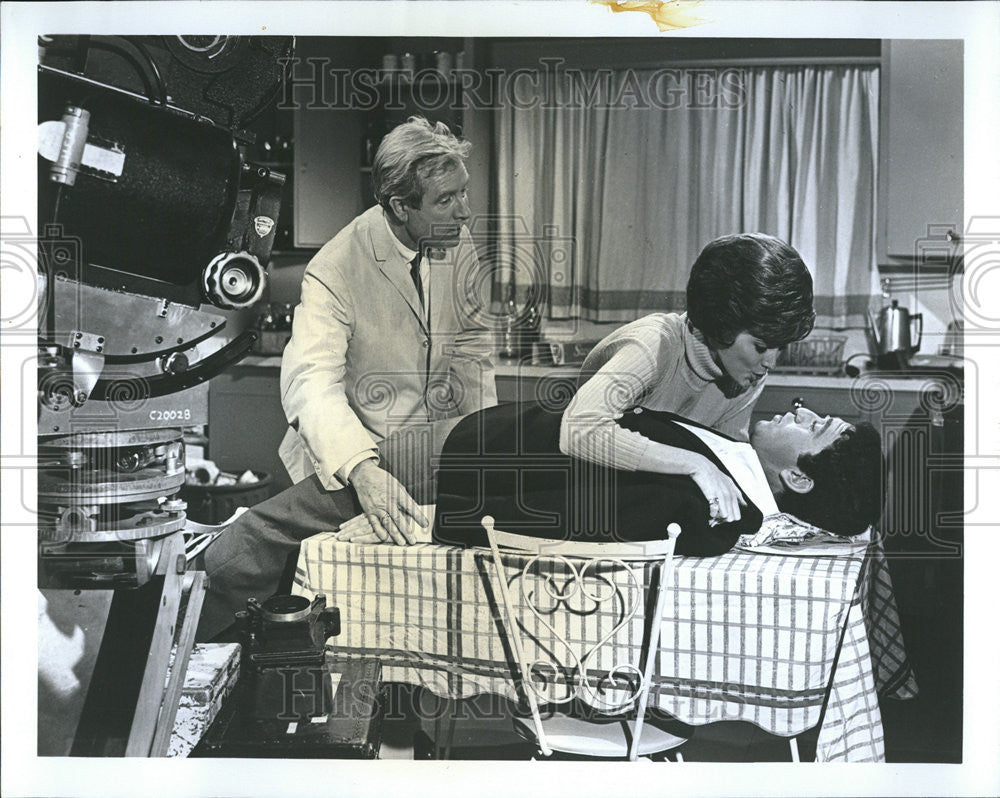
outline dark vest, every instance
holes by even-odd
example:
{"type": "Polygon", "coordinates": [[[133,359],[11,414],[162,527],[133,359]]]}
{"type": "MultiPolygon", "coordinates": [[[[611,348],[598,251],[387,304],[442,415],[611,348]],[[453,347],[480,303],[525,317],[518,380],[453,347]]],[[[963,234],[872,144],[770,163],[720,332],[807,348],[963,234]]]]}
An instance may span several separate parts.
{"type": "MultiPolygon", "coordinates": [[[[740,535],[758,531],[763,513],[743,494],[747,503],[738,522],[709,526],[709,504],[691,477],[609,469],[561,454],[558,447],[562,410],[550,410],[533,403],[499,405],[469,415],[457,424],[444,443],[438,475],[437,506],[433,535],[436,542],[470,546],[488,545],[480,521],[484,515],[493,515],[500,530],[550,539],[568,539],[595,542],[618,540],[642,541],[666,537],[667,525],[676,521],[683,529],[675,550],[682,555],[715,556],[730,550],[740,535]]],[[[625,414],[618,422],[621,427],[635,431],[655,441],[702,454],[728,474],[714,453],[695,435],[676,423],[678,415],[638,408],[625,414]]]]}

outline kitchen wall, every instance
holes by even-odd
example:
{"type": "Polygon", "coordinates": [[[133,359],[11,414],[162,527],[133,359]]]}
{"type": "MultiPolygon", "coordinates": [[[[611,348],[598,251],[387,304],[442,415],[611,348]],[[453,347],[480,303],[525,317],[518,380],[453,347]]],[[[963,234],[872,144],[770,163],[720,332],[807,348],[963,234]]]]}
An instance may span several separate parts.
{"type": "MultiPolygon", "coordinates": [[[[924,331],[921,353],[937,353],[945,342],[949,326],[960,313],[961,279],[957,278],[952,286],[941,272],[923,276],[915,282],[896,262],[872,276],[870,307],[875,314],[889,300],[883,297],[880,282],[883,277],[891,277],[889,297],[913,313],[923,313],[924,331]]],[[[673,63],[697,63],[722,47],[728,48],[724,58],[748,61],[764,58],[826,58],[836,51],[835,43],[821,41],[801,42],[762,40],[732,40],[722,44],[705,40],[677,41],[667,45],[661,42],[641,40],[631,44],[626,56],[637,65],[648,66],[667,58],[673,63]]],[[[592,67],[610,64],[621,66],[622,52],[617,50],[611,41],[597,40],[584,46],[577,40],[544,39],[540,40],[475,40],[477,66],[498,66],[512,68],[538,64],[539,58],[557,57],[575,66],[592,67]]],[[[313,249],[276,253],[269,271],[270,284],[264,302],[297,304],[303,271],[313,249]]],[[[599,339],[619,325],[582,322],[543,322],[543,333],[554,338],[599,339]]],[[[485,117],[475,116],[476,129],[483,143],[476,144],[482,161],[476,165],[476,181],[484,188],[478,193],[482,199],[490,193],[484,187],[490,180],[491,167],[488,141],[489,111],[485,117]]],[[[869,334],[865,329],[831,330],[818,328],[814,334],[847,335],[844,356],[870,352],[869,334]]],[[[854,58],[870,58],[878,55],[880,49],[878,41],[855,40],[848,55],[854,58]]],[[[330,181],[340,191],[351,191],[351,181],[330,181]]],[[[894,82],[884,81],[883,92],[901,82],[898,69],[894,82]]],[[[351,150],[351,174],[356,173],[355,153],[351,150]]],[[[325,112],[304,110],[303,114],[325,112]]],[[[311,205],[322,205],[317,198],[311,205]]]]}
{"type": "MultiPolygon", "coordinates": [[[[923,341],[919,351],[924,354],[939,354],[945,345],[952,346],[952,338],[949,334],[949,325],[961,318],[962,276],[958,275],[947,282],[943,276],[930,276],[915,282],[911,280],[903,281],[896,273],[886,273],[891,280],[888,298],[882,296],[879,280],[884,275],[878,274],[873,281],[871,311],[877,316],[879,309],[895,299],[912,313],[923,313],[923,341]]],[[[269,284],[265,302],[298,304],[301,281],[310,253],[284,253],[275,257],[269,269],[269,284]]],[[[597,323],[584,321],[558,322],[543,320],[542,334],[555,340],[599,340],[618,327],[618,323],[597,323]]],[[[817,327],[812,335],[842,335],[847,337],[844,352],[845,357],[858,353],[872,353],[867,329],[835,330],[817,327]]]]}
{"type": "MultiPolygon", "coordinates": [[[[931,275],[916,281],[901,279],[898,273],[888,272],[873,275],[871,310],[876,319],[880,309],[894,299],[912,313],[923,313],[923,336],[920,352],[924,354],[939,354],[945,346],[954,349],[953,336],[948,329],[951,324],[953,329],[956,318],[961,319],[962,276],[958,275],[948,281],[944,275],[931,275]],[[883,276],[891,278],[887,299],[883,296],[880,281],[883,276]]],[[[544,320],[541,334],[556,340],[599,340],[618,327],[617,323],[603,324],[583,321],[557,322],[544,320]]],[[[816,336],[846,336],[844,358],[857,353],[873,353],[874,349],[867,329],[849,329],[845,330],[816,327],[812,334],[816,336]]]]}

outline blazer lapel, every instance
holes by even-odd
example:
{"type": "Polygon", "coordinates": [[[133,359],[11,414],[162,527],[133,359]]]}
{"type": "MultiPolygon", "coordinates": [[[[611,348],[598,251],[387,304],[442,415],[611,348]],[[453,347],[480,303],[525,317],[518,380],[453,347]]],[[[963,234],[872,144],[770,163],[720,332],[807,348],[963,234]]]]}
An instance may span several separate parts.
{"type": "Polygon", "coordinates": [[[669,411],[655,411],[643,408],[643,412],[647,414],[647,418],[651,416],[674,422],[680,422],[687,425],[696,427],[710,432],[719,437],[732,442],[737,442],[735,438],[710,426],[701,423],[681,416],[669,411]]]}
{"type": "Polygon", "coordinates": [[[416,317],[425,333],[427,328],[423,309],[410,273],[410,265],[400,253],[383,219],[378,216],[369,228],[373,255],[381,271],[402,297],[416,317]]]}
{"type": "MultiPolygon", "coordinates": [[[[728,469],[713,450],[699,437],[678,423],[681,422],[707,430],[725,439],[734,440],[728,436],[702,424],[681,417],[673,413],[662,411],[652,411],[638,407],[638,411],[626,412],[617,422],[619,426],[638,433],[656,442],[689,450],[703,455],[708,459],[726,475],[733,478],[728,469]]],[[[744,490],[736,483],[745,500],[750,501],[744,490]]]]}

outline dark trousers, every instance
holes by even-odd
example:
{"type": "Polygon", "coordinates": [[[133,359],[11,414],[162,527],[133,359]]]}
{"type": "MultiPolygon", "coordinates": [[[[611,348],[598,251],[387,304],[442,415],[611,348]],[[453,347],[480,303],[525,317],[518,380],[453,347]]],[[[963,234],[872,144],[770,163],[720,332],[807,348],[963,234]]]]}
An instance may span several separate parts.
{"type": "Polygon", "coordinates": [[[313,475],[252,508],[226,528],[204,553],[205,569],[209,579],[197,633],[198,642],[210,641],[234,623],[234,612],[246,608],[246,600],[253,596],[263,601],[280,589],[288,591],[301,541],[316,534],[337,529],[340,524],[361,512],[353,491],[347,489],[336,491],[325,491],[317,476],[313,475]]]}
{"type": "MultiPolygon", "coordinates": [[[[247,598],[266,599],[280,589],[285,593],[290,587],[301,541],[316,534],[333,531],[362,511],[352,489],[326,491],[314,474],[246,512],[224,530],[205,552],[204,562],[209,584],[203,606],[197,636],[198,642],[207,642],[218,636],[234,622],[234,612],[245,609],[247,598]]],[[[445,439],[460,417],[409,426],[388,436],[378,447],[382,467],[393,474],[419,504],[432,504],[436,492],[433,465],[440,455],[445,439]]]]}

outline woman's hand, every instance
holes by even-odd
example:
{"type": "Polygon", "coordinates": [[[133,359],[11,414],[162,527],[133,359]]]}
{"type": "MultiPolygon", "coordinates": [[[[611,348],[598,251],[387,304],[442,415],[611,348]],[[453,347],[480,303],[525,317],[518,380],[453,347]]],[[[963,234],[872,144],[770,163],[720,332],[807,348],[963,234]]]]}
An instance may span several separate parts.
{"type": "Polygon", "coordinates": [[[708,501],[710,510],[710,525],[738,521],[741,516],[740,507],[747,504],[741,492],[732,479],[721,471],[705,457],[699,455],[694,465],[691,476],[708,501]]]}
{"type": "Polygon", "coordinates": [[[707,499],[710,510],[710,526],[739,520],[741,516],[740,506],[747,503],[733,480],[716,467],[707,457],[695,452],[651,441],[640,459],[638,469],[655,473],[677,474],[690,476],[707,499]]]}

